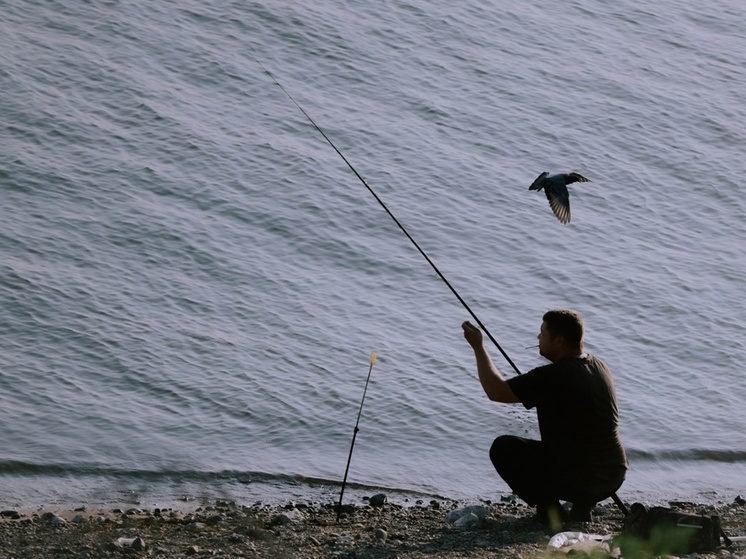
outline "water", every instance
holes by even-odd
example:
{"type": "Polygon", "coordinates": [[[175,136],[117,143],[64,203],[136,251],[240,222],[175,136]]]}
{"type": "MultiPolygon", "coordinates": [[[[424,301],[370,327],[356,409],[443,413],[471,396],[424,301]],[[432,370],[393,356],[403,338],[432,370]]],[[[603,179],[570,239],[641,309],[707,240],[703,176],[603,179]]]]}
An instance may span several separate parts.
{"type": "MultiPolygon", "coordinates": [[[[622,435],[633,466],[619,495],[626,499],[726,499],[746,491],[745,341],[743,148],[746,128],[746,10],[734,0],[711,3],[528,2],[517,6],[485,2],[317,2],[310,4],[215,2],[144,3],[0,0],[1,135],[0,326],[0,501],[10,505],[118,501],[147,503],[211,497],[330,500],[338,495],[372,350],[377,353],[350,468],[350,498],[379,489],[464,499],[493,498],[508,491],[490,465],[486,450],[498,433],[538,436],[533,412],[486,401],[459,326],[470,315],[350,169],[252,57],[264,64],[341,150],[523,370],[543,363],[532,348],[543,311],[556,305],[578,308],[586,319],[588,349],[608,362],[617,380],[622,435]],[[561,226],[542,195],[526,188],[543,171],[579,171],[593,181],[571,188],[572,224],[561,226]]],[[[493,348],[494,361],[510,376],[512,370],[493,348]]]]}

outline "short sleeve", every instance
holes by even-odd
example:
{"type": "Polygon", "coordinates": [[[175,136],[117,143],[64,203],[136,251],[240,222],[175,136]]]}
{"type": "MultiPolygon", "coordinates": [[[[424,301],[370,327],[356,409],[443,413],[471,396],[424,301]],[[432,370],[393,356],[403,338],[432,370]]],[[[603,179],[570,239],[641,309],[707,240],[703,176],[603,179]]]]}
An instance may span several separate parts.
{"type": "Polygon", "coordinates": [[[551,373],[552,365],[551,364],[536,368],[522,375],[517,376],[507,380],[508,385],[526,409],[531,409],[545,401],[546,397],[551,394],[553,382],[551,373]]]}

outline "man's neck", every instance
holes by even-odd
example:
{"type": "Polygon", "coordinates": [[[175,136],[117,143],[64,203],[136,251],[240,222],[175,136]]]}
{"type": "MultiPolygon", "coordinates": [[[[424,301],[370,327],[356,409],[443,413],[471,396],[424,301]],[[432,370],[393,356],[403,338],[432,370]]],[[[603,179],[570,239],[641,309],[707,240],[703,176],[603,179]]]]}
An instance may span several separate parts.
{"type": "Polygon", "coordinates": [[[587,355],[582,348],[574,348],[572,349],[568,349],[558,354],[558,356],[552,362],[556,362],[566,358],[583,358],[587,357],[587,355]]]}

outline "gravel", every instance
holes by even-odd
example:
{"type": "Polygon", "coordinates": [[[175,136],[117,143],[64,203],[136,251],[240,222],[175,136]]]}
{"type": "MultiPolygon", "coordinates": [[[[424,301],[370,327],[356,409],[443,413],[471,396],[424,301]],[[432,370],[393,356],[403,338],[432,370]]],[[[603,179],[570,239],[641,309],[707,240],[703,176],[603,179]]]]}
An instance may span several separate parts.
{"type": "MultiPolygon", "coordinates": [[[[16,559],[138,557],[184,558],[188,557],[267,558],[403,559],[429,557],[444,559],[464,558],[521,559],[550,556],[547,545],[552,535],[560,531],[571,531],[600,536],[617,536],[621,531],[623,516],[613,503],[596,507],[592,523],[567,524],[554,531],[534,521],[532,509],[517,502],[492,502],[465,503],[450,501],[434,501],[407,506],[394,504],[378,498],[375,505],[345,506],[339,520],[334,504],[241,505],[223,500],[191,510],[168,509],[58,510],[0,511],[0,558],[16,559]]],[[[736,538],[732,545],[692,557],[725,559],[732,557],[746,558],[746,503],[740,496],[732,502],[719,504],[670,503],[684,512],[719,516],[725,533],[736,538]]],[[[611,545],[611,556],[620,557],[620,550],[611,545]]],[[[610,553],[595,553],[601,558],[610,553]]]]}

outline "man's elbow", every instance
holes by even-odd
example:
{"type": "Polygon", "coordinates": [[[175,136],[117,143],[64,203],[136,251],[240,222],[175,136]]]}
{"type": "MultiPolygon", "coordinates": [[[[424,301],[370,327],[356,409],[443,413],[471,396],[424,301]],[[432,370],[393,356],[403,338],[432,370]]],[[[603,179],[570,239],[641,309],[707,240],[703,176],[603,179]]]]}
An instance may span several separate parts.
{"type": "Polygon", "coordinates": [[[490,400],[495,402],[504,403],[517,403],[520,401],[514,393],[506,383],[495,387],[489,391],[487,395],[490,400]]]}

